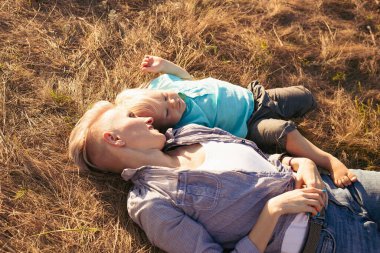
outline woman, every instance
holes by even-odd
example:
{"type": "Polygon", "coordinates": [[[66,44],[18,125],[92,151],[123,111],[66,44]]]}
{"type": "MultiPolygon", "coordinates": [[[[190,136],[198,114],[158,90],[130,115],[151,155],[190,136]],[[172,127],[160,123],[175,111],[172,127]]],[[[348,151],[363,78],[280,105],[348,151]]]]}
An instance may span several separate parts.
{"type": "Polygon", "coordinates": [[[130,216],[146,233],[151,242],[167,252],[221,252],[226,249],[235,252],[313,252],[374,252],[380,247],[380,236],[379,232],[380,216],[376,209],[380,206],[380,188],[375,183],[380,179],[379,173],[373,172],[355,171],[359,181],[345,189],[336,188],[329,177],[322,176],[326,186],[322,181],[313,162],[306,159],[285,157],[282,162],[291,166],[284,166],[271,156],[271,164],[265,155],[252,142],[237,138],[219,129],[211,129],[195,125],[189,125],[174,131],[167,131],[166,137],[152,127],[153,118],[137,118],[110,103],[104,101],[98,103],[84,115],[73,130],[70,137],[70,153],[75,162],[82,168],[120,173],[125,180],[132,180],[134,187],[129,194],[128,209],[130,216]],[[294,175],[290,167],[298,173],[294,175]],[[311,214],[309,220],[306,212],[311,214]]]}

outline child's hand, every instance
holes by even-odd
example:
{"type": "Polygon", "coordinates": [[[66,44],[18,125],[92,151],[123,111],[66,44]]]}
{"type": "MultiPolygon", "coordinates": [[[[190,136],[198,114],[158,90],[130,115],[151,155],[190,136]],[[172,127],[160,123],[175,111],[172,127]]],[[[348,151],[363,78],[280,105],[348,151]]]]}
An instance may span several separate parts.
{"type": "Polygon", "coordinates": [[[165,66],[165,61],[163,58],[156,56],[146,55],[143,59],[141,63],[141,69],[143,72],[147,72],[156,73],[163,72],[165,66]]]}
{"type": "Polygon", "coordinates": [[[172,62],[157,56],[146,55],[142,61],[141,66],[141,70],[144,72],[158,73],[162,73],[174,75],[183,79],[192,79],[192,76],[184,69],[177,65],[172,62]]]}
{"type": "Polygon", "coordinates": [[[336,160],[331,163],[332,165],[332,169],[330,172],[331,177],[333,180],[336,186],[343,188],[348,186],[352,184],[353,182],[357,181],[357,179],[356,175],[352,172],[342,163],[338,160],[336,160]]]}

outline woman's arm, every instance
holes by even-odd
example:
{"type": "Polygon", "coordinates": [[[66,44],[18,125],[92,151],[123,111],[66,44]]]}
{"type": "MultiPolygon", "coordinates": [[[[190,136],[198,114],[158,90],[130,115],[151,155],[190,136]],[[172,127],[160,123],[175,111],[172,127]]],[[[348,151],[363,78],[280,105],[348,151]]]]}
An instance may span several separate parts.
{"type": "MultiPolygon", "coordinates": [[[[295,188],[298,189],[304,187],[312,187],[320,189],[324,189],[326,188],[325,184],[322,179],[315,163],[311,160],[307,158],[293,157],[283,157],[282,163],[287,165],[291,167],[293,171],[297,172],[296,175],[296,183],[295,188]]],[[[328,200],[328,196],[326,192],[324,192],[323,197],[323,201],[327,206],[328,200]]]]}
{"type": "Polygon", "coordinates": [[[257,222],[254,226],[249,234],[249,238],[260,252],[264,252],[270,239],[280,216],[284,214],[307,212],[311,213],[315,216],[323,207],[324,203],[322,197],[323,193],[322,190],[314,188],[304,188],[302,189],[298,189],[284,193],[269,200],[264,207],[257,222]]]}
{"type": "Polygon", "coordinates": [[[142,61],[141,65],[141,69],[143,72],[162,73],[171,74],[179,77],[183,79],[192,79],[192,77],[186,70],[172,62],[157,56],[146,55],[142,61]]]}
{"type": "MultiPolygon", "coordinates": [[[[223,247],[215,241],[205,228],[199,223],[188,216],[182,211],[166,201],[158,198],[147,198],[150,200],[135,202],[136,197],[128,199],[128,211],[131,217],[145,232],[152,244],[169,253],[192,253],[196,252],[219,253],[225,252],[223,247]]],[[[230,252],[237,253],[243,253],[247,252],[260,253],[249,238],[245,236],[237,242],[234,249],[230,252]]]]}
{"type": "MultiPolygon", "coordinates": [[[[147,200],[140,201],[136,201],[137,196],[128,200],[128,210],[131,217],[145,232],[152,243],[165,251],[169,252],[223,252],[222,246],[215,241],[202,224],[199,223],[188,216],[182,211],[166,201],[158,198],[153,198],[147,197],[147,200]]],[[[315,214],[322,208],[322,201],[320,197],[321,190],[313,188],[305,188],[291,191],[280,195],[269,200],[263,209],[259,217],[257,222],[253,227],[249,235],[242,238],[237,243],[232,251],[233,253],[246,252],[260,253],[264,251],[271,237],[279,217],[284,214],[291,213],[309,212],[315,214]]]]}
{"type": "Polygon", "coordinates": [[[297,172],[296,176],[297,178],[296,183],[296,187],[297,189],[303,187],[304,184],[307,187],[313,187],[321,189],[325,189],[325,185],[322,179],[315,163],[311,160],[307,158],[293,157],[284,157],[282,161],[282,163],[287,165],[291,167],[293,171],[297,172]]]}

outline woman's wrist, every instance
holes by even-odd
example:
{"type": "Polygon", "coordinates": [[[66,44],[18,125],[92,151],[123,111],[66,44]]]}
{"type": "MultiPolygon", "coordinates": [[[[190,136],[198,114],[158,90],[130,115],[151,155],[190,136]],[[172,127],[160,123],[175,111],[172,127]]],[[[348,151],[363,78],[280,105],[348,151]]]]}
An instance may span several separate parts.
{"type": "Polygon", "coordinates": [[[291,162],[293,162],[293,158],[295,157],[286,156],[284,157],[283,158],[281,162],[286,165],[289,166],[293,171],[294,169],[294,164],[291,162]]]}
{"type": "Polygon", "coordinates": [[[292,163],[292,161],[294,157],[290,157],[288,161],[288,166],[291,166],[289,167],[293,168],[292,163]]]}
{"type": "Polygon", "coordinates": [[[277,217],[277,218],[283,214],[283,210],[280,205],[278,197],[274,197],[270,199],[269,199],[266,204],[264,208],[266,208],[271,216],[277,217]]]}

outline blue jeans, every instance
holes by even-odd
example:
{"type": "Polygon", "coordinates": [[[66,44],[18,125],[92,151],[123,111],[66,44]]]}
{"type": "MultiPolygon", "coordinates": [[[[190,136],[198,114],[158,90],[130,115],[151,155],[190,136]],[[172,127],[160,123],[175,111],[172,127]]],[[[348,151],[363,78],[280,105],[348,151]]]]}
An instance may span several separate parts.
{"type": "Polygon", "coordinates": [[[322,175],[323,180],[327,186],[329,197],[329,204],[326,210],[326,216],[318,247],[316,252],[340,252],[344,253],[353,252],[357,253],[366,252],[379,252],[380,248],[380,172],[357,170],[352,170],[358,177],[358,181],[345,189],[337,188],[332,181],[330,177],[326,175],[322,175]]]}

